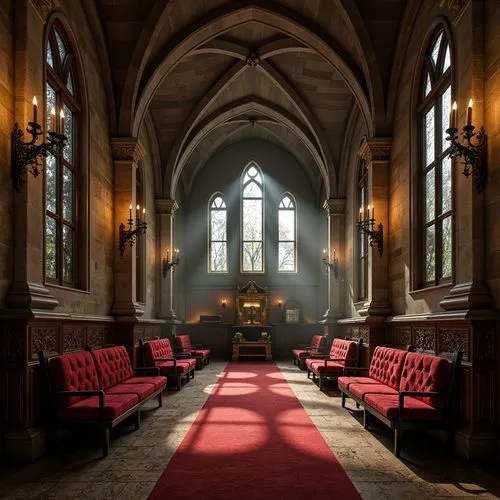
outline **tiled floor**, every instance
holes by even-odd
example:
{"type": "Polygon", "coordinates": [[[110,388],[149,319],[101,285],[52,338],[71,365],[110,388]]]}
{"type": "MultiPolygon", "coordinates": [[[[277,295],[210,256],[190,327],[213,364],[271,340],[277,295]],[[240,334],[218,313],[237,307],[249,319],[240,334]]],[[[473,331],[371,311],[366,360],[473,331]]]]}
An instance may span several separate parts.
{"type": "MultiPolygon", "coordinates": [[[[213,362],[194,377],[180,392],[168,392],[162,409],[154,408],[145,416],[140,431],[134,431],[132,427],[122,427],[113,432],[109,457],[102,459],[100,449],[90,436],[82,436],[76,443],[74,438],[62,440],[54,452],[33,464],[22,467],[11,467],[0,469],[0,498],[16,499],[35,498],[93,498],[98,499],[117,498],[121,500],[146,498],[178,446],[207,397],[219,374],[225,366],[225,362],[213,362]]],[[[401,461],[392,454],[392,433],[382,427],[370,433],[362,428],[360,416],[340,408],[340,399],[337,390],[322,392],[300,371],[289,362],[279,362],[280,369],[364,499],[389,499],[468,498],[476,496],[483,498],[500,498],[500,471],[492,471],[487,473],[447,453],[438,442],[426,435],[410,435],[405,441],[401,461]]]]}

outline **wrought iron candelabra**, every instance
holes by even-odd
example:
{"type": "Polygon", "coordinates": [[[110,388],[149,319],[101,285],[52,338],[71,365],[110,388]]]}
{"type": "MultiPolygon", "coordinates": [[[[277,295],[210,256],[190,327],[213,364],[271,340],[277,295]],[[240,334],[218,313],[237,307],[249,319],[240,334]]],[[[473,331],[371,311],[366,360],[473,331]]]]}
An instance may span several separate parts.
{"type": "Polygon", "coordinates": [[[482,192],[487,181],[486,156],[485,158],[486,148],[486,135],[484,127],[481,127],[478,132],[474,132],[475,126],[468,124],[463,127],[461,134],[463,141],[459,142],[458,132],[458,128],[452,127],[446,130],[447,135],[446,140],[450,141],[450,149],[449,158],[462,158],[464,165],[462,173],[468,178],[472,173],[478,192],[482,192]]]}
{"type": "MultiPolygon", "coordinates": [[[[167,249],[167,254],[166,258],[163,259],[163,276],[165,279],[167,275],[170,270],[174,270],[176,265],[178,265],[180,260],[179,257],[179,249],[175,249],[173,255],[172,259],[170,260],[169,256],[169,252],[167,249]]],[[[222,305],[225,309],[225,301],[223,301],[222,305]]]]}
{"type": "MultiPolygon", "coordinates": [[[[12,151],[11,174],[14,189],[19,193],[22,186],[26,181],[26,175],[29,171],[35,178],[41,173],[42,169],[39,160],[50,155],[61,154],[67,140],[65,135],[52,130],[47,132],[47,141],[43,143],[37,144],[39,136],[43,136],[43,131],[41,125],[36,122],[36,100],[34,100],[34,114],[33,121],[29,121],[26,132],[31,135],[31,140],[28,142],[23,141],[24,133],[16,122],[12,136],[12,151]]],[[[64,115],[62,115],[61,120],[62,128],[64,125],[64,115]]]]}
{"type": "MultiPolygon", "coordinates": [[[[136,217],[135,222],[132,217],[132,210],[130,205],[130,215],[128,220],[128,224],[129,228],[125,230],[125,226],[122,222],[120,225],[119,232],[119,244],[120,254],[122,257],[127,243],[129,243],[131,248],[135,243],[137,237],[141,235],[146,233],[147,225],[145,218],[145,209],[143,209],[143,214],[144,220],[139,217],[141,216],[136,217]]],[[[140,208],[138,204],[137,209],[138,214],[140,208]]]]}
{"type": "Polygon", "coordinates": [[[335,248],[333,251],[333,259],[329,260],[326,249],[324,249],[323,252],[323,256],[322,260],[326,267],[327,271],[329,270],[333,272],[336,279],[338,278],[338,259],[336,256],[335,248]]]}
{"type": "Polygon", "coordinates": [[[358,231],[362,232],[368,235],[370,242],[370,246],[372,247],[376,246],[379,254],[381,257],[383,253],[383,226],[381,222],[378,225],[376,230],[375,227],[374,208],[372,211],[372,215],[370,218],[370,207],[368,207],[368,219],[363,219],[361,218],[363,210],[360,210],[360,217],[357,223],[358,231]]]}

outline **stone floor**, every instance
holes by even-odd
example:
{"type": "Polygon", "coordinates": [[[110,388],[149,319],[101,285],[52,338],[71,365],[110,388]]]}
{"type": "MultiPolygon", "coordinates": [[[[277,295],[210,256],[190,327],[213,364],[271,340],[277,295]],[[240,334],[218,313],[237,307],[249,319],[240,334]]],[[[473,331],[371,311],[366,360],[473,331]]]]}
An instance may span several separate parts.
{"type": "MultiPolygon", "coordinates": [[[[146,498],[177,448],[209,394],[212,386],[225,366],[225,362],[213,362],[194,377],[180,392],[169,391],[160,410],[151,405],[151,410],[146,413],[140,431],[134,431],[132,426],[121,426],[113,431],[109,457],[102,459],[99,445],[91,435],[65,437],[49,455],[28,466],[14,466],[0,469],[0,498],[16,499],[37,498],[43,499],[62,498],[94,499],[117,498],[121,500],[146,498]]],[[[290,362],[279,362],[278,366],[364,499],[416,499],[441,498],[445,499],[478,497],[483,498],[500,498],[500,474],[498,470],[484,471],[449,454],[437,441],[425,434],[406,436],[401,460],[392,455],[392,433],[382,426],[368,432],[362,428],[360,412],[353,412],[340,408],[340,396],[333,385],[324,393],[290,362]]]]}

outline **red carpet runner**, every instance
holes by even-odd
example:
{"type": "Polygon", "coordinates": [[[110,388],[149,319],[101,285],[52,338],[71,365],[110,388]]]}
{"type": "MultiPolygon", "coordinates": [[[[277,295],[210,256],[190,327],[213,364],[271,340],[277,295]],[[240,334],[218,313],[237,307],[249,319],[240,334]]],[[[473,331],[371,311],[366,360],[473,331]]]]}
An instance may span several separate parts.
{"type": "Polygon", "coordinates": [[[280,499],[295,500],[341,499],[346,500],[361,498],[346,474],[273,362],[230,362],[214,387],[208,399],[150,495],[150,499],[214,499],[221,500],[280,499]]]}

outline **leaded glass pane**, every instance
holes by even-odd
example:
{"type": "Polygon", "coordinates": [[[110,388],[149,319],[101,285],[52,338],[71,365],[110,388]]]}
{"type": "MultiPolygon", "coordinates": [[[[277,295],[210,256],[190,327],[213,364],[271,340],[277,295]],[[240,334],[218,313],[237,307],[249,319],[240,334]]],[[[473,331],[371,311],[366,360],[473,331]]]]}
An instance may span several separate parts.
{"type": "Polygon", "coordinates": [[[249,241],[262,240],[262,199],[243,199],[243,240],[249,241]]]}
{"type": "Polygon", "coordinates": [[[451,164],[451,160],[448,156],[443,159],[442,166],[442,213],[446,213],[452,209],[452,177],[451,164]]]}
{"type": "Polygon", "coordinates": [[[289,196],[284,196],[280,202],[279,207],[281,209],[292,209],[294,208],[294,204],[292,200],[289,196]]]}
{"type": "Polygon", "coordinates": [[[432,87],[430,77],[430,76],[427,72],[425,87],[425,91],[424,96],[427,96],[431,91],[432,87]]]}
{"type": "Polygon", "coordinates": [[[56,91],[47,81],[46,86],[46,130],[52,130],[51,117],[51,112],[52,108],[56,109],[56,91]]]}
{"type": "Polygon", "coordinates": [[[295,271],[295,246],[294,242],[279,242],[278,259],[278,271],[295,271]]]}
{"type": "Polygon", "coordinates": [[[227,272],[227,242],[215,242],[215,241],[211,243],[210,268],[211,272],[227,272]]]}
{"type": "Polygon", "coordinates": [[[63,277],[64,281],[71,282],[73,281],[73,266],[74,244],[74,233],[73,229],[68,226],[64,225],[63,228],[63,277]]]}
{"type": "Polygon", "coordinates": [[[72,164],[74,163],[73,157],[74,149],[73,119],[73,112],[64,104],[64,134],[67,138],[66,144],[63,150],[63,156],[65,160],[72,164]]]}
{"type": "Polygon", "coordinates": [[[226,208],[226,205],[223,199],[219,196],[217,196],[212,202],[211,208],[226,208]]]}
{"type": "Polygon", "coordinates": [[[57,46],[58,46],[59,55],[60,55],[61,64],[64,64],[64,61],[67,53],[65,45],[60,35],[56,29],[55,33],[57,46]]]}
{"type": "Polygon", "coordinates": [[[73,222],[74,206],[74,174],[71,170],[64,166],[63,177],[63,217],[65,220],[73,222]]]}
{"type": "Polygon", "coordinates": [[[73,80],[71,72],[68,75],[67,87],[68,91],[71,95],[74,95],[74,87],[73,80]]]}
{"type": "Polygon", "coordinates": [[[252,179],[260,183],[262,183],[261,175],[255,166],[250,166],[246,171],[244,175],[243,182],[243,184],[245,184],[252,179]]]}
{"type": "Polygon", "coordinates": [[[262,196],[262,190],[260,186],[255,182],[252,181],[244,187],[243,193],[243,197],[248,198],[261,198],[262,196]]]}
{"type": "Polygon", "coordinates": [[[451,57],[450,48],[449,44],[446,44],[445,55],[444,61],[443,72],[444,72],[449,68],[451,67],[451,57]]]}
{"type": "Polygon", "coordinates": [[[45,161],[45,177],[46,185],[45,202],[46,210],[50,211],[55,214],[57,211],[57,165],[55,157],[51,155],[48,155],[45,161]]]}
{"type": "Polygon", "coordinates": [[[442,38],[442,33],[440,33],[431,51],[431,57],[434,64],[436,67],[438,58],[441,40],[442,38]]]}
{"type": "Polygon", "coordinates": [[[425,243],[425,278],[427,282],[435,280],[435,226],[433,225],[426,228],[425,243]]]}
{"type": "Polygon", "coordinates": [[[451,102],[451,85],[445,91],[442,96],[442,103],[441,107],[442,117],[442,135],[441,139],[442,147],[442,151],[445,151],[449,146],[449,141],[445,140],[447,136],[446,131],[450,126],[450,122],[451,102]]]}
{"type": "Polygon", "coordinates": [[[50,41],[49,39],[47,42],[47,50],[46,59],[47,63],[50,67],[54,68],[54,58],[52,48],[50,41]]]}
{"type": "Polygon", "coordinates": [[[225,241],[227,238],[226,233],[227,229],[226,220],[226,210],[211,210],[211,241],[225,241]]]}
{"type": "Polygon", "coordinates": [[[283,210],[283,209],[279,211],[279,241],[293,241],[295,238],[295,210],[283,210]]]}
{"type": "Polygon", "coordinates": [[[263,270],[262,247],[262,241],[243,241],[243,272],[249,272],[253,271],[260,272],[263,270]]]}
{"type": "Polygon", "coordinates": [[[429,222],[435,218],[435,171],[436,170],[432,169],[425,174],[425,222],[429,222]]]}
{"type": "Polygon", "coordinates": [[[442,222],[442,278],[448,278],[452,276],[452,220],[451,216],[446,218],[442,222]]]}
{"type": "Polygon", "coordinates": [[[435,158],[435,152],[434,141],[435,135],[434,112],[434,106],[425,114],[425,152],[425,166],[427,166],[433,162],[435,158]]]}
{"type": "Polygon", "coordinates": [[[57,239],[56,234],[57,231],[56,226],[56,222],[52,217],[47,216],[45,226],[45,271],[46,277],[57,278],[56,255],[56,243],[57,239]]]}

